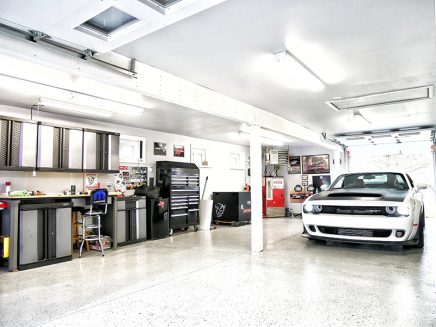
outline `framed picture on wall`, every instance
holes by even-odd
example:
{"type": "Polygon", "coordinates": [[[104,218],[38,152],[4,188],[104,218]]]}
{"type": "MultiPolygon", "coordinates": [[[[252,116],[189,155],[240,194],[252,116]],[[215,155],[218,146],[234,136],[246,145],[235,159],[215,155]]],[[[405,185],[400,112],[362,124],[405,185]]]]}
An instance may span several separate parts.
{"type": "Polygon", "coordinates": [[[329,155],[327,154],[322,154],[320,155],[316,155],[302,156],[302,170],[303,174],[326,174],[330,173],[329,155]]]}
{"type": "Polygon", "coordinates": [[[302,181],[302,186],[308,186],[308,181],[302,181]]]}
{"type": "Polygon", "coordinates": [[[166,143],[158,142],[154,142],[154,155],[162,156],[166,156],[166,143]]]}
{"type": "Polygon", "coordinates": [[[301,172],[301,157],[299,156],[288,156],[288,174],[300,174],[301,172]]]}
{"type": "Polygon", "coordinates": [[[173,149],[174,157],[185,157],[185,147],[182,145],[174,145],[173,149]]]}
{"type": "Polygon", "coordinates": [[[308,180],[308,175],[302,175],[301,177],[302,181],[307,180],[308,180]]]}

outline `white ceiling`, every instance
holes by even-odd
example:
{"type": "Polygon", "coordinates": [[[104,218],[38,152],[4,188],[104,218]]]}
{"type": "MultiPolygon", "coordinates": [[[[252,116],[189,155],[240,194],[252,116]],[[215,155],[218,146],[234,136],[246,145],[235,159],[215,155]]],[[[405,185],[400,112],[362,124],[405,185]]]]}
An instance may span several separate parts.
{"type": "Polygon", "coordinates": [[[436,113],[434,99],[362,110],[362,115],[367,112],[371,125],[350,121],[348,113],[331,111],[324,103],[336,97],[349,97],[435,83],[436,66],[434,0],[370,0],[360,1],[338,0],[301,0],[297,1],[281,0],[270,1],[258,0],[231,0],[119,48],[116,52],[136,58],[149,64],[284,117],[320,132],[339,133],[436,124],[436,113]],[[328,84],[322,92],[305,91],[286,87],[267,63],[267,56],[286,48],[319,75],[326,76],[325,80],[336,82],[328,84]]]}
{"type": "MultiPolygon", "coordinates": [[[[212,8],[198,10],[162,24],[152,34],[153,29],[137,31],[102,46],[101,42],[73,29],[78,23],[104,7],[115,5],[142,18],[149,14],[150,8],[135,0],[84,0],[70,1],[2,0],[0,4],[0,20],[29,29],[38,29],[64,41],[88,48],[107,50],[122,45],[116,52],[139,60],[145,63],[279,115],[316,131],[330,134],[427,125],[436,125],[436,113],[434,99],[360,110],[371,124],[356,121],[346,112],[336,112],[325,106],[325,101],[340,97],[348,97],[431,84],[435,82],[436,65],[434,0],[370,0],[360,1],[338,0],[249,0],[202,0],[197,2],[212,8]],[[285,75],[270,61],[273,54],[286,49],[295,55],[327,82],[325,89],[319,92],[291,88],[285,84],[285,75]]],[[[126,120],[116,117],[116,121],[130,125],[213,139],[222,138],[229,130],[236,131],[238,124],[181,107],[162,102],[152,117],[146,115],[143,120],[126,120]]],[[[16,98],[12,100],[6,96],[2,102],[29,106],[35,99],[16,98]]]]}
{"type": "Polygon", "coordinates": [[[202,11],[226,0],[182,0],[169,8],[167,14],[158,11],[152,0],[42,0],[1,0],[0,5],[0,22],[25,30],[29,29],[43,32],[53,38],[66,41],[70,44],[100,52],[106,52],[132,41],[140,37],[151,33],[173,23],[202,11]],[[111,7],[114,7],[137,19],[137,23],[131,25],[103,40],[84,33],[76,29],[78,26],[111,7]]]}

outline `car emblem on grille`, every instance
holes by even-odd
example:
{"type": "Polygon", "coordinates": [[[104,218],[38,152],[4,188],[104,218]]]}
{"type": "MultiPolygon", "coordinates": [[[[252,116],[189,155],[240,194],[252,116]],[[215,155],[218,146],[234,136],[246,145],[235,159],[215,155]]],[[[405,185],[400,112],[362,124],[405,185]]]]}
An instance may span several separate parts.
{"type": "Polygon", "coordinates": [[[347,210],[341,209],[337,209],[337,214],[351,214],[352,212],[352,210],[351,209],[347,210]]]}

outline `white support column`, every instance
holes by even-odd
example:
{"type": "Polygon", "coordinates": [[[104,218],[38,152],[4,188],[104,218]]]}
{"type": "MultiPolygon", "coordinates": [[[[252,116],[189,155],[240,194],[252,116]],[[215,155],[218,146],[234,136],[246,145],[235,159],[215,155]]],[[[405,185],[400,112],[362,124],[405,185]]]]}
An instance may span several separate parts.
{"type": "Polygon", "coordinates": [[[252,252],[259,252],[263,251],[263,231],[262,208],[262,156],[261,143],[260,126],[251,126],[250,133],[250,150],[251,192],[251,248],[252,252]]]}

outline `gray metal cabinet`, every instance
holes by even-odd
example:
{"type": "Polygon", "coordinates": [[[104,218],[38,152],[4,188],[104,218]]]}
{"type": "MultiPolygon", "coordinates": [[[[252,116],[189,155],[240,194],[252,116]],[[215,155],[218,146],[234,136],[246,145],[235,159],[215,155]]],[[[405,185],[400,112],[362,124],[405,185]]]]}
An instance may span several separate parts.
{"type": "Polygon", "coordinates": [[[37,168],[40,170],[63,171],[82,171],[83,145],[83,130],[81,129],[68,128],[39,124],[38,129],[38,153],[37,168]]]}
{"type": "Polygon", "coordinates": [[[0,169],[7,170],[31,170],[35,169],[36,165],[37,137],[37,123],[32,121],[24,121],[2,118],[0,120],[0,169]]]}
{"type": "Polygon", "coordinates": [[[99,131],[85,130],[84,133],[84,147],[83,151],[84,165],[84,170],[90,172],[118,172],[119,168],[119,138],[120,138],[119,134],[99,131]]]}
{"type": "Polygon", "coordinates": [[[127,228],[126,211],[124,210],[117,210],[117,242],[118,244],[123,243],[127,241],[127,237],[126,228],[127,228]]]}
{"type": "Polygon", "coordinates": [[[20,205],[18,244],[19,249],[18,254],[18,268],[22,270],[59,262],[67,261],[72,259],[71,224],[72,202],[55,202],[53,203],[30,203],[20,205]]]}
{"type": "Polygon", "coordinates": [[[19,226],[20,226],[19,237],[19,265],[23,265],[40,261],[44,259],[44,226],[45,228],[43,211],[36,210],[20,211],[19,226]]]}
{"type": "Polygon", "coordinates": [[[146,240],[147,236],[146,205],[146,201],[145,197],[132,197],[118,200],[117,205],[117,242],[119,246],[146,240]]]}

